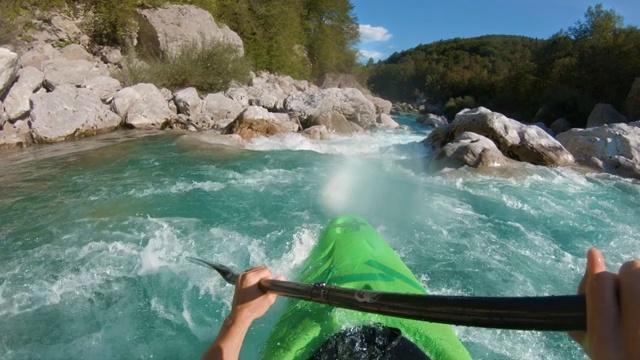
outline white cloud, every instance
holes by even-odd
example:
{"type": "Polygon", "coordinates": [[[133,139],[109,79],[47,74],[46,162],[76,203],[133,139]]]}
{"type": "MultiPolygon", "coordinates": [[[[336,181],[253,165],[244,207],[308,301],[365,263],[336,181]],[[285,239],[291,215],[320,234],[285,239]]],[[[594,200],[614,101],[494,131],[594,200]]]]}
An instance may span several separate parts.
{"type": "Polygon", "coordinates": [[[361,59],[368,60],[369,58],[373,58],[374,60],[378,60],[382,58],[384,54],[380,52],[376,51],[361,49],[358,54],[361,59]]]}
{"type": "Polygon", "coordinates": [[[360,37],[362,42],[382,42],[390,40],[392,38],[392,34],[389,33],[388,30],[383,27],[379,26],[373,26],[366,24],[360,24],[359,27],[360,37]]]}

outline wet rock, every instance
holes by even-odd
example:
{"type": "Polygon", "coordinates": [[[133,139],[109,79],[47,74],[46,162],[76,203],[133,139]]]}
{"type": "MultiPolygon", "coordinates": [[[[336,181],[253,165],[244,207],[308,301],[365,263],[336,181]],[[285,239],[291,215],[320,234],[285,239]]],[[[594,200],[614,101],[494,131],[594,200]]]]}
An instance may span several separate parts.
{"type": "Polygon", "coordinates": [[[282,125],[277,117],[273,113],[269,113],[265,108],[255,106],[251,106],[244,111],[232,122],[224,129],[224,134],[236,134],[241,136],[244,140],[248,140],[260,136],[268,137],[285,132],[288,130],[282,125]]]}
{"type": "Polygon", "coordinates": [[[432,114],[425,114],[417,118],[416,122],[420,123],[424,125],[436,128],[443,126],[448,124],[448,121],[446,117],[438,115],[432,114]]]}
{"type": "Polygon", "coordinates": [[[118,127],[121,121],[120,117],[109,110],[108,106],[104,105],[98,96],[89,89],[77,88],[68,84],[63,84],[50,93],[35,94],[31,96],[32,107],[31,111],[32,127],[31,132],[36,143],[47,143],[63,141],[72,138],[93,135],[114,130],[118,127]]]}
{"type": "Polygon", "coordinates": [[[505,167],[511,165],[512,161],[503,155],[494,142],[484,136],[469,132],[463,132],[456,137],[452,142],[448,143],[438,150],[430,161],[429,166],[432,170],[440,170],[446,168],[458,168],[466,165],[475,168],[482,168],[505,167]]]}
{"type": "Polygon", "coordinates": [[[330,134],[326,126],[320,125],[316,125],[318,126],[313,126],[302,131],[302,134],[307,137],[311,139],[318,140],[326,140],[330,139],[330,134]]]}
{"type": "Polygon", "coordinates": [[[383,113],[382,113],[378,115],[377,122],[380,126],[381,127],[386,128],[395,129],[399,127],[399,125],[390,115],[383,113]]]}
{"type": "Polygon", "coordinates": [[[435,129],[424,142],[438,149],[451,142],[461,134],[465,132],[472,132],[486,137],[493,141],[504,155],[512,159],[537,165],[558,166],[571,164],[574,160],[572,155],[557,141],[543,130],[536,126],[528,126],[498,113],[493,112],[485,108],[480,108],[464,110],[457,114],[454,121],[448,125],[435,129]]]}

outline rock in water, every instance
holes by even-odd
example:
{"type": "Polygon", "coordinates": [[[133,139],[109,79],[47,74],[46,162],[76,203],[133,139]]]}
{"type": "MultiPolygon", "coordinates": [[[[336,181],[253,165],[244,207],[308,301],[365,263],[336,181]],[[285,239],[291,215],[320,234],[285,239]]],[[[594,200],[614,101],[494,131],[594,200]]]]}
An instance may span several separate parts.
{"type": "Polygon", "coordinates": [[[251,106],[244,111],[232,122],[225,128],[224,133],[227,134],[239,134],[245,141],[259,136],[271,136],[288,131],[280,122],[276,115],[261,107],[251,106]]]}
{"type": "Polygon", "coordinates": [[[504,167],[509,165],[513,162],[503,155],[494,142],[484,136],[469,132],[463,132],[452,141],[444,146],[436,152],[429,165],[432,170],[440,170],[446,168],[458,168],[465,165],[476,168],[504,167]]]}

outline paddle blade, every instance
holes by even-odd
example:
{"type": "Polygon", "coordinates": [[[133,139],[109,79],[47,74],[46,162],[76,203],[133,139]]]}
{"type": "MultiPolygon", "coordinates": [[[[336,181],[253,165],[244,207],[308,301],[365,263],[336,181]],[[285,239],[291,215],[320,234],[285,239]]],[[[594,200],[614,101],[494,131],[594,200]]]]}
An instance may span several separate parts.
{"type": "Polygon", "coordinates": [[[186,257],[186,261],[187,260],[191,262],[214,270],[220,274],[224,279],[226,281],[230,284],[235,285],[237,281],[239,275],[229,268],[221,264],[213,263],[200,259],[192,257],[186,257]]]}

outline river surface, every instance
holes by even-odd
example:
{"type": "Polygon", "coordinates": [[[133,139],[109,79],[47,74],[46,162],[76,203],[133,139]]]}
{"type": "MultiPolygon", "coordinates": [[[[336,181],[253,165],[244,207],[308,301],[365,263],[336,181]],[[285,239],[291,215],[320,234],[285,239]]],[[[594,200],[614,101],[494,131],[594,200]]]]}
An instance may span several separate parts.
{"type": "MultiPolygon", "coordinates": [[[[640,226],[640,184],[619,177],[560,168],[530,167],[506,174],[480,173],[467,169],[432,175],[421,170],[428,154],[419,143],[430,130],[415,123],[412,117],[399,118],[412,131],[381,131],[369,136],[314,142],[295,135],[253,141],[247,150],[222,149],[178,132],[144,137],[125,132],[70,143],[4,152],[0,161],[0,359],[196,359],[208,347],[229,310],[233,288],[211,272],[184,260],[189,255],[224,263],[238,270],[265,264],[277,273],[293,279],[324,225],[336,214],[355,213],[365,216],[387,240],[431,293],[487,296],[554,295],[574,293],[585,263],[584,256],[590,246],[602,248],[612,270],[625,260],[638,255],[640,226]]],[[[564,334],[455,327],[456,332],[475,359],[583,359],[582,351],[564,334]]],[[[280,299],[267,315],[252,325],[240,358],[255,360],[284,304],[280,299]]]]}

